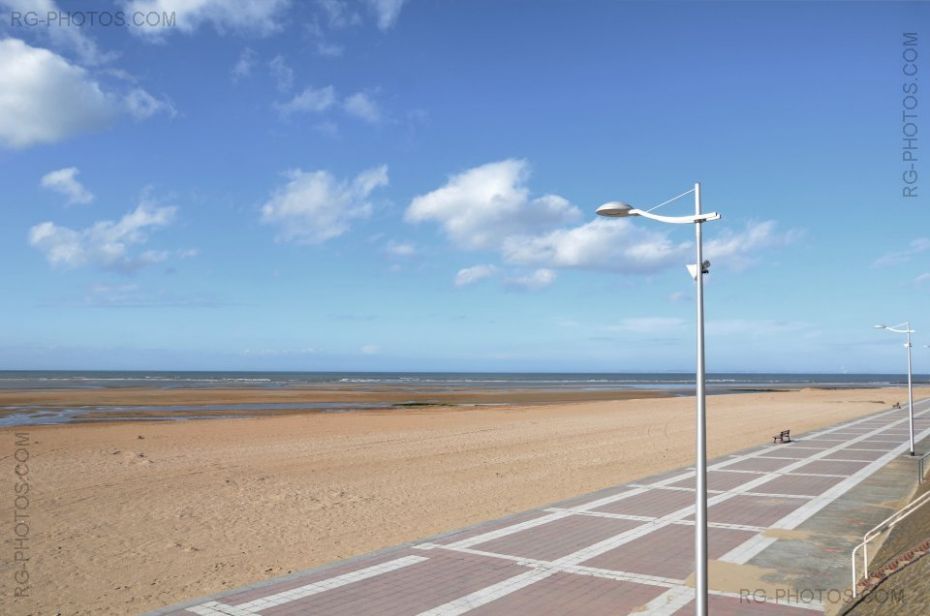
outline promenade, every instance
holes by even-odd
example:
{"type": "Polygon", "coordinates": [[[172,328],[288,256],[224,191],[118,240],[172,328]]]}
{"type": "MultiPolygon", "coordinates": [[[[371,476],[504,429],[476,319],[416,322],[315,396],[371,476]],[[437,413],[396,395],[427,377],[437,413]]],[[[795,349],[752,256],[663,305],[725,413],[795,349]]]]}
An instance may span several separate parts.
{"type": "MultiPolygon", "coordinates": [[[[692,615],[694,470],[685,468],[453,532],[150,613],[159,616],[282,616],[311,615],[340,616],[424,616],[541,614],[618,615],[623,614],[692,615]]],[[[715,616],[807,615],[824,612],[848,584],[849,551],[863,532],[886,516],[909,491],[913,460],[901,459],[908,449],[907,409],[885,411],[803,435],[790,444],[763,445],[711,461],[708,471],[709,503],[710,608],[715,616]]],[[[915,405],[917,440],[930,436],[930,400],[915,405]]]]}

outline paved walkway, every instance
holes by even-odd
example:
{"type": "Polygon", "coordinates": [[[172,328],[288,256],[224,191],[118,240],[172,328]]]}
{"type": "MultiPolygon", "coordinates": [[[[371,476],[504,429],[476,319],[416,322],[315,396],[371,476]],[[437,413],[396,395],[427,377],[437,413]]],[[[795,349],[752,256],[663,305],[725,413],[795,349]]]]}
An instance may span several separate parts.
{"type": "MultiPolygon", "coordinates": [[[[585,616],[639,614],[678,616],[692,613],[694,471],[683,469],[419,542],[345,561],[152,613],[176,616],[285,616],[308,615],[343,616],[412,616],[577,614],[585,616]]],[[[711,559],[711,611],[715,616],[823,614],[823,598],[765,588],[766,571],[782,574],[796,566],[790,556],[769,557],[786,551],[769,550],[777,544],[808,544],[798,528],[907,451],[907,410],[889,410],[805,435],[790,444],[764,446],[713,461],[709,467],[709,555],[711,559]]],[[[930,436],[930,401],[922,401],[916,409],[918,438],[930,436]]],[[[848,559],[848,551],[841,547],[829,557],[848,559]]]]}

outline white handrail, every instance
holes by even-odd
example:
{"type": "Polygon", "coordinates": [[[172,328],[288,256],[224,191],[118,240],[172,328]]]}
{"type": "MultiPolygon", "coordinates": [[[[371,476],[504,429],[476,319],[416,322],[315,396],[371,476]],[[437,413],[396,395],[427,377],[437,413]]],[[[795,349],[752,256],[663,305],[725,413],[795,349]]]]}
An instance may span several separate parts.
{"type": "Polygon", "coordinates": [[[919,483],[923,483],[925,474],[926,461],[930,456],[930,452],[926,452],[918,461],[918,477],[919,483]]]}
{"type": "Polygon", "coordinates": [[[920,507],[930,501],[930,492],[927,492],[890,516],[865,534],[861,543],[854,548],[851,558],[852,562],[852,587],[853,597],[858,596],[857,587],[858,578],[856,570],[856,553],[862,548],[863,560],[863,572],[862,579],[868,579],[868,543],[881,534],[890,529],[920,507]]]}

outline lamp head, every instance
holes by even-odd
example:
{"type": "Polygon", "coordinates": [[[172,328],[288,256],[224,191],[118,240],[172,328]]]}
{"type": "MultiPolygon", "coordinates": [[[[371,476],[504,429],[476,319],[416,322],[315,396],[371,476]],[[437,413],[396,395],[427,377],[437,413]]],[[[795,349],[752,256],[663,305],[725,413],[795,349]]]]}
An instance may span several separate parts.
{"type": "Polygon", "coordinates": [[[880,324],[878,325],[874,325],[874,328],[877,329],[886,329],[887,327],[886,325],[880,324]]]}
{"type": "Polygon", "coordinates": [[[596,213],[601,216],[610,217],[625,217],[639,215],[632,206],[624,202],[618,201],[613,201],[604,204],[597,208],[596,213]]]}

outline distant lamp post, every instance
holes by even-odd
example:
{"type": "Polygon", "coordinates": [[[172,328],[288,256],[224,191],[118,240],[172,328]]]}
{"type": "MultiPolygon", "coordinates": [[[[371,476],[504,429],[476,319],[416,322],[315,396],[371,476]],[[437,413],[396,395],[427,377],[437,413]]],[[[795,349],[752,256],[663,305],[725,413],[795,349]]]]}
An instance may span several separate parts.
{"type": "Polygon", "coordinates": [[[875,329],[883,329],[895,333],[906,334],[906,340],[905,344],[907,356],[908,397],[909,413],[910,456],[915,456],[915,450],[914,422],[913,405],[912,372],[911,350],[912,346],[911,341],[911,334],[916,332],[910,328],[909,320],[895,326],[879,325],[875,325],[875,329]],[[903,325],[904,329],[900,329],[903,325]]]}
{"type": "Polygon", "coordinates": [[[703,259],[702,223],[720,219],[718,212],[702,213],[700,183],[695,183],[693,188],[646,211],[637,209],[624,202],[617,201],[606,203],[597,209],[597,215],[609,217],[620,217],[639,216],[669,224],[694,224],[696,241],[696,263],[688,266],[688,271],[696,282],[697,332],[696,400],[697,407],[696,420],[696,488],[695,511],[695,613],[699,616],[706,616],[708,612],[707,505],[707,472],[705,382],[704,326],[703,301],[703,274],[708,274],[710,263],[703,259]],[[650,213],[658,208],[691,193],[695,196],[695,214],[691,216],[663,216],[650,213]]]}

